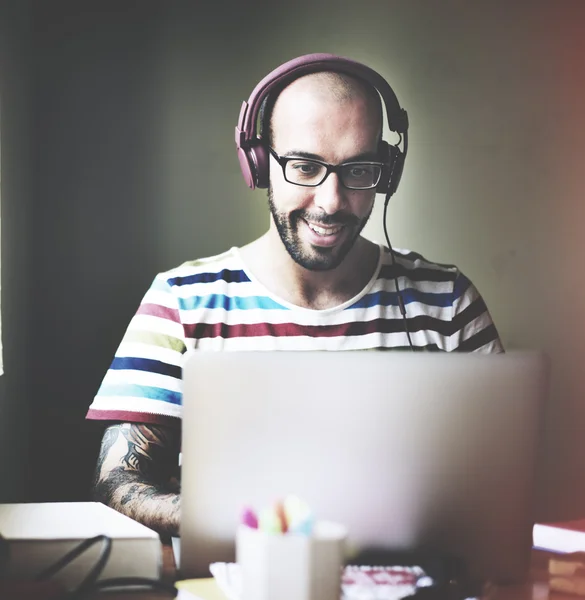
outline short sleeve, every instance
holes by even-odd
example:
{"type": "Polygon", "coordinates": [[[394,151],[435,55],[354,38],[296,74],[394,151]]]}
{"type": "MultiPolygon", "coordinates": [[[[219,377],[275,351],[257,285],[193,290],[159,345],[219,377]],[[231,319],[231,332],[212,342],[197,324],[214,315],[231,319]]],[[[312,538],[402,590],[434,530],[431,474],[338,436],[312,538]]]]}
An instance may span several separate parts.
{"type": "Polygon", "coordinates": [[[186,341],[177,298],[164,275],[158,275],[145,295],[136,313],[130,323],[99,389],[85,418],[92,419],[160,424],[180,426],[182,410],[182,366],[186,348],[186,341]]]}
{"type": "Polygon", "coordinates": [[[498,332],[487,307],[480,293],[470,280],[459,271],[454,282],[452,308],[452,333],[449,343],[450,351],[469,352],[500,353],[504,351],[498,332]]]}

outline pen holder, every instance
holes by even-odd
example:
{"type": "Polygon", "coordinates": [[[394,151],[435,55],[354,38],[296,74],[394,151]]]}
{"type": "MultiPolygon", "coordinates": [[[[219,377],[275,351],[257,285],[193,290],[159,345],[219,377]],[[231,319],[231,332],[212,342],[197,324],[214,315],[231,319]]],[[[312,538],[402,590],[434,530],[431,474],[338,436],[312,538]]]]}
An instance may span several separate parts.
{"type": "Polygon", "coordinates": [[[285,534],[274,534],[265,532],[242,525],[238,529],[236,537],[236,554],[242,577],[242,600],[339,600],[341,595],[341,577],[344,558],[344,549],[347,532],[346,528],[339,524],[330,522],[316,522],[312,535],[291,533],[285,534]]]}

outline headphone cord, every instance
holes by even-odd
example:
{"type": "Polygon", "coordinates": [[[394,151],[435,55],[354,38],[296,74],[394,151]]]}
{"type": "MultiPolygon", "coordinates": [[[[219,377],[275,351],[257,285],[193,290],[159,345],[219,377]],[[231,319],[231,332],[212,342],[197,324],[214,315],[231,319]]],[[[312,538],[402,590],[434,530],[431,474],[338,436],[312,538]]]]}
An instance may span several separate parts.
{"type": "Polygon", "coordinates": [[[410,332],[408,326],[406,311],[401,291],[398,282],[397,268],[394,251],[389,238],[387,230],[387,210],[389,202],[391,196],[391,192],[387,192],[384,205],[383,220],[383,227],[386,240],[390,253],[392,263],[393,277],[395,284],[399,307],[402,317],[404,328],[409,344],[410,350],[415,351],[414,347],[412,343],[410,332]]]}

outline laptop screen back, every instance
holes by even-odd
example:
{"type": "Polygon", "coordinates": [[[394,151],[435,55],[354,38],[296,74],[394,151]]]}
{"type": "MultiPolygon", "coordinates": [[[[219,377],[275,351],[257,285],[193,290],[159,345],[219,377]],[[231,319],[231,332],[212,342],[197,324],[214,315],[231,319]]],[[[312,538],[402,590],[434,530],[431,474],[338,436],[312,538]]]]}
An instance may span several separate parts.
{"type": "Polygon", "coordinates": [[[400,549],[428,548],[463,558],[472,574],[502,582],[520,580],[526,575],[531,554],[532,506],[539,421],[548,385],[547,360],[538,353],[511,353],[495,355],[364,351],[360,352],[194,352],[185,361],[182,474],[181,572],[182,576],[208,575],[210,562],[233,559],[234,535],[243,506],[264,507],[291,493],[301,496],[312,508],[317,518],[338,521],[348,526],[350,553],[369,547],[400,549]]]}

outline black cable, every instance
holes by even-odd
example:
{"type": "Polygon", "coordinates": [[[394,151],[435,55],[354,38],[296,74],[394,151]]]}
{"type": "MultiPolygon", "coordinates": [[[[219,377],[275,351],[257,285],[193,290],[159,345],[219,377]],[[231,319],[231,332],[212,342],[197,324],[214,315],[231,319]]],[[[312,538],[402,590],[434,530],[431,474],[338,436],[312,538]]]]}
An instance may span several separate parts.
{"type": "Polygon", "coordinates": [[[414,351],[415,349],[412,343],[407,318],[406,311],[400,288],[398,282],[397,268],[395,258],[395,254],[388,235],[387,228],[387,210],[391,194],[392,193],[388,192],[385,199],[383,217],[383,227],[387,245],[390,252],[393,270],[393,277],[395,284],[396,291],[398,299],[399,308],[402,316],[405,333],[406,333],[410,349],[414,351]]]}
{"type": "Polygon", "coordinates": [[[42,581],[52,577],[82,554],[90,547],[99,542],[103,542],[102,550],[95,565],[82,582],[79,587],[83,586],[96,580],[103,570],[109,558],[111,550],[111,539],[107,536],[103,535],[99,535],[92,538],[86,539],[50,566],[36,576],[35,581],[42,581]]]}
{"type": "Polygon", "coordinates": [[[98,542],[102,542],[102,548],[97,561],[76,589],[65,595],[64,600],[80,600],[101,589],[131,587],[146,587],[170,593],[174,599],[178,593],[174,585],[162,582],[154,579],[139,577],[123,577],[98,580],[104,569],[111,553],[112,541],[110,537],[103,535],[99,535],[83,541],[53,564],[36,576],[35,581],[43,581],[52,577],[98,542]]]}
{"type": "Polygon", "coordinates": [[[104,538],[104,545],[96,563],[79,585],[75,591],[76,592],[81,592],[91,587],[97,580],[103,571],[110,556],[111,553],[112,539],[106,536],[98,536],[104,538]]]}

